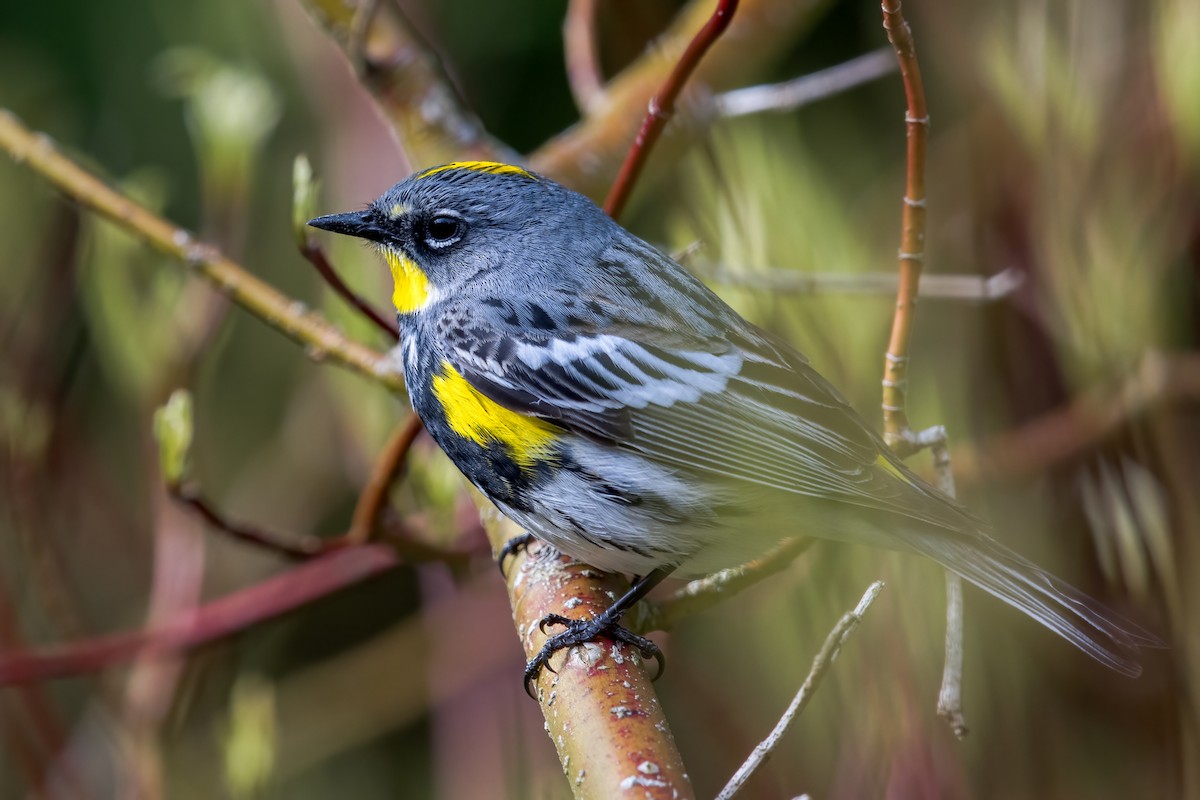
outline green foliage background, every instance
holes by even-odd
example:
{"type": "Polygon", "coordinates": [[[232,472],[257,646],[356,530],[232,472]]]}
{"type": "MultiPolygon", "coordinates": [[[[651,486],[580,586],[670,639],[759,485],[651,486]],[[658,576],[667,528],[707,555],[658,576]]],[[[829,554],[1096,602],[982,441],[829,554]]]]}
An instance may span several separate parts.
{"type": "MultiPolygon", "coordinates": [[[[1200,14],[1189,0],[1030,1],[950,8],[928,0],[909,4],[934,116],[930,156],[929,271],[986,276],[1015,269],[1023,285],[996,303],[924,301],[917,321],[909,412],[917,425],[940,423],[985,464],[991,441],[1082,396],[1137,402],[1141,411],[1061,458],[1050,425],[1032,467],[964,481],[963,496],[1017,549],[1162,634],[1171,649],[1146,655],[1146,675],[1134,682],[1109,673],[1006,607],[968,589],[966,708],[972,736],[958,744],[933,714],[941,665],[942,575],[931,565],[895,554],[819,544],[786,573],[662,636],[672,666],[658,687],[700,796],[713,794],[775,721],[830,626],[876,577],[889,585],[811,706],[747,796],[1167,797],[1200,793],[1195,756],[1200,641],[1193,624],[1200,573],[1196,357],[1200,160],[1200,14]]],[[[236,308],[225,317],[211,292],[122,233],[77,211],[21,166],[0,158],[0,445],[0,602],[8,625],[0,650],[61,640],[144,625],[159,553],[203,553],[202,597],[220,596],[285,568],[278,558],[206,532],[164,500],[151,432],[152,411],[179,385],[195,393],[194,477],[227,514],[283,531],[331,535],[343,530],[373,457],[404,410],[404,400],[322,364],[236,308]],[[184,550],[164,551],[163,531],[176,531],[184,550]]],[[[157,713],[140,708],[126,670],[44,684],[63,734],[46,797],[562,797],[567,792],[536,708],[520,691],[521,656],[502,589],[454,469],[426,443],[393,500],[432,541],[457,542],[479,554],[466,576],[435,565],[403,569],[191,655],[157,713]]],[[[0,15],[0,102],[149,206],[220,246],[283,291],[326,312],[351,334],[382,348],[378,334],[338,304],[295,250],[290,229],[292,158],[307,152],[324,186],[321,212],[358,208],[404,175],[406,165],[342,58],[293,1],[17,3],[0,15]]],[[[903,171],[902,91],[895,76],[797,112],[718,122],[704,144],[640,190],[625,219],[631,229],[671,250],[702,240],[696,271],[728,270],[752,285],[770,268],[845,274],[893,270],[903,171]]],[[[401,3],[442,57],[459,91],[496,137],[526,153],[576,119],[561,62],[561,2],[401,3]]],[[[802,295],[717,285],[738,310],[796,343],[868,416],[875,413],[891,298],[877,294],[802,295]]],[[[767,79],[784,79],[884,45],[877,4],[837,2],[767,79]]],[[[600,23],[610,75],[635,57],[675,11],[676,3],[612,0],[600,23]]],[[[0,690],[0,797],[28,792],[31,724],[12,689],[0,690]]],[[[385,306],[388,276],[370,253],[351,242],[329,241],[330,254],[353,285],[385,306]]]]}

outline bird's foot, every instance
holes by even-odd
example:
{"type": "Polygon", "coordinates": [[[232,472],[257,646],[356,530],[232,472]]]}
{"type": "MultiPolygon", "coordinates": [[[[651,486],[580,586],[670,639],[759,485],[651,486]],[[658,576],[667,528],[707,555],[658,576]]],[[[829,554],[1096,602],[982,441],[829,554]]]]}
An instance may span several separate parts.
{"type": "Polygon", "coordinates": [[[549,614],[540,620],[539,627],[544,633],[547,625],[561,625],[568,629],[548,638],[540,650],[527,664],[524,674],[524,683],[527,694],[536,699],[533,686],[543,667],[553,672],[557,672],[550,663],[550,658],[559,651],[593,641],[602,637],[626,644],[638,650],[644,659],[655,659],[658,667],[653,679],[657,680],[665,668],[665,659],[659,647],[651,640],[633,633],[618,624],[621,614],[610,615],[608,611],[590,620],[571,619],[558,614],[549,614]]]}
{"type": "Polygon", "coordinates": [[[536,541],[535,537],[530,533],[526,532],[507,540],[500,550],[497,556],[497,565],[503,577],[507,580],[507,574],[505,562],[508,558],[512,557],[525,550],[532,542],[536,541]]]}

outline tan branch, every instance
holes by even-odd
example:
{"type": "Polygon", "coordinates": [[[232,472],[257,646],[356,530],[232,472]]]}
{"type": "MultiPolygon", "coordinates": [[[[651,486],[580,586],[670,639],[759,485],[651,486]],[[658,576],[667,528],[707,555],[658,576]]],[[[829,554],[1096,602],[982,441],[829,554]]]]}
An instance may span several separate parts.
{"type": "MultiPolygon", "coordinates": [[[[651,677],[638,652],[628,647],[602,639],[569,649],[551,661],[554,671],[543,669],[536,682],[538,699],[552,740],[575,798],[613,798],[634,790],[639,798],[689,798],[694,796],[680,756],[651,682],[651,677]]],[[[599,615],[627,588],[619,577],[602,573],[556,554],[551,548],[538,543],[507,561],[508,591],[516,627],[527,658],[537,653],[547,637],[537,625],[546,614],[555,613],[576,618],[599,615]]],[[[519,529],[476,494],[481,505],[490,507],[482,516],[494,552],[499,550],[509,539],[522,533],[519,529]]]]}
{"type": "Polygon", "coordinates": [[[361,4],[342,0],[302,0],[319,26],[342,49],[350,63],[355,66],[361,83],[370,92],[380,112],[393,129],[400,147],[412,168],[465,159],[474,159],[513,162],[519,157],[506,146],[489,135],[475,115],[465,108],[445,75],[437,58],[419,37],[394,2],[382,3],[369,14],[357,13],[361,4]]]}
{"type": "Polygon", "coordinates": [[[885,440],[903,457],[914,450],[909,440],[910,427],[906,411],[907,383],[907,368],[911,335],[925,250],[925,177],[926,143],[929,127],[929,119],[922,81],[911,30],[901,14],[899,0],[883,0],[883,23],[899,64],[907,102],[906,120],[907,132],[907,170],[899,253],[898,257],[900,280],[892,329],[885,359],[882,403],[885,440]]]}
{"type": "Polygon", "coordinates": [[[0,109],[0,147],[15,160],[28,166],[73,200],[108,219],[160,252],[183,263],[252,314],[307,348],[313,358],[331,360],[397,391],[403,388],[402,377],[387,361],[383,355],[345,337],[318,314],[306,309],[298,302],[285,296],[208,245],[194,241],[190,233],[174,225],[120,194],[60,152],[50,138],[27,129],[7,110],[0,109]]]}

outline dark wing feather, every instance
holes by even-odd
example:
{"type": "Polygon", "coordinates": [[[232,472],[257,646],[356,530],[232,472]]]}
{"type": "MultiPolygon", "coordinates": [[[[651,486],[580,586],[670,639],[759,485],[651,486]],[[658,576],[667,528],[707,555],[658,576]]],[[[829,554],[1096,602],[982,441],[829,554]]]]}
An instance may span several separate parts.
{"type": "Polygon", "coordinates": [[[717,481],[741,480],[791,493],[846,502],[909,516],[944,528],[980,527],[980,523],[948,499],[929,490],[890,455],[880,439],[800,354],[743,323],[722,338],[688,336],[684,326],[661,332],[643,325],[606,326],[610,332],[566,333],[480,327],[477,321],[449,341],[452,365],[484,395],[511,409],[534,415],[586,436],[636,450],[655,461],[690,470],[717,481]],[[496,351],[510,355],[503,362],[487,357],[496,351]]]}

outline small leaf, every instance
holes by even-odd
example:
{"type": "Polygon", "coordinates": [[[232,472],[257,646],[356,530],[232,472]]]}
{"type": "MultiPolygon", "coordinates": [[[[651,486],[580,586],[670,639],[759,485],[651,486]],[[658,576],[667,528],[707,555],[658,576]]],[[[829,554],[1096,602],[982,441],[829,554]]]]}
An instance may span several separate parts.
{"type": "Polygon", "coordinates": [[[167,485],[173,487],[179,486],[183,479],[187,466],[193,434],[192,398],[188,391],[180,389],[173,392],[167,403],[155,412],[154,421],[154,434],[159,446],[161,468],[167,485]]]}
{"type": "Polygon", "coordinates": [[[298,247],[303,248],[307,240],[307,222],[315,216],[318,183],[314,180],[313,171],[310,163],[303,153],[295,158],[293,170],[293,233],[298,247]]]}

